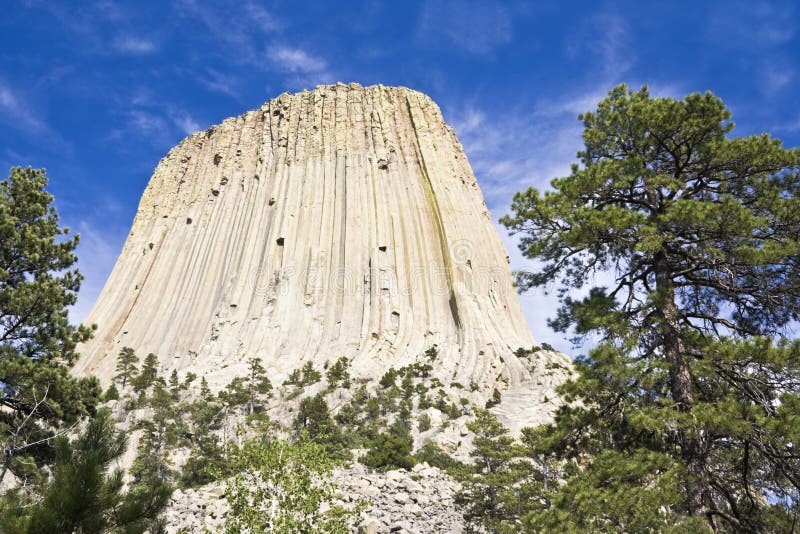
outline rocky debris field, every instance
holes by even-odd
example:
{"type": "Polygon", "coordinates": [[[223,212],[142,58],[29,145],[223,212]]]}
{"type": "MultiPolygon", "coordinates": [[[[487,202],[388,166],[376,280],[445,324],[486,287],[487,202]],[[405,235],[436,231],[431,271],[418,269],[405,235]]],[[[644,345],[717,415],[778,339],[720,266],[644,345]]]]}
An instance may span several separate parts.
{"type": "MultiPolygon", "coordinates": [[[[460,489],[460,485],[439,469],[422,462],[409,470],[400,469],[383,472],[373,471],[359,464],[335,470],[331,477],[337,486],[340,502],[348,506],[354,506],[361,503],[366,507],[361,514],[362,520],[356,531],[369,534],[390,533],[404,534],[431,533],[460,534],[465,528],[462,516],[454,501],[455,494],[460,489]]],[[[176,490],[166,513],[167,533],[172,534],[210,532],[214,533],[222,530],[228,510],[224,484],[220,482],[189,490],[176,490]]]]}

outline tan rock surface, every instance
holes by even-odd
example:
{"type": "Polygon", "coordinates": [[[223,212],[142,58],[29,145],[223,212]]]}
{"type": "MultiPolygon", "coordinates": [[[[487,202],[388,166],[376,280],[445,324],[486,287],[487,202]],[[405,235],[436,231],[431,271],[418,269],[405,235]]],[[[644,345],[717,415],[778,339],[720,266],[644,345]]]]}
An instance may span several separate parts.
{"type": "Polygon", "coordinates": [[[534,344],[512,284],[507,257],[461,145],[434,102],[422,93],[404,88],[339,84],[277,97],[257,109],[186,138],[161,160],[144,192],[131,231],[113,271],[86,322],[99,325],[94,339],[84,346],[76,373],[96,375],[109,384],[120,347],[132,346],[140,356],[154,351],[165,368],[205,375],[214,390],[223,386],[234,376],[244,374],[248,357],[259,356],[278,384],[292,370],[309,360],[320,366],[341,356],[353,358],[353,375],[377,378],[389,367],[406,365],[434,343],[440,348],[433,372],[445,382],[476,383],[486,398],[497,384],[512,387],[533,382],[530,370],[511,353],[534,344]]]}

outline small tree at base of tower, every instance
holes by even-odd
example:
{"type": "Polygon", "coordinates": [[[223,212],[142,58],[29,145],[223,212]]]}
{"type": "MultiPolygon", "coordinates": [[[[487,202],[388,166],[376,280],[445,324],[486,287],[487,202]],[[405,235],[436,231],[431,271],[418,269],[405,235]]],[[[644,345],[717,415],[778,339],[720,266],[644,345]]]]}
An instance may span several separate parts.
{"type": "Polygon", "coordinates": [[[124,390],[128,384],[132,382],[137,375],[138,371],[137,365],[139,360],[133,349],[129,347],[123,347],[118,355],[114,379],[120,386],[124,390]]]}

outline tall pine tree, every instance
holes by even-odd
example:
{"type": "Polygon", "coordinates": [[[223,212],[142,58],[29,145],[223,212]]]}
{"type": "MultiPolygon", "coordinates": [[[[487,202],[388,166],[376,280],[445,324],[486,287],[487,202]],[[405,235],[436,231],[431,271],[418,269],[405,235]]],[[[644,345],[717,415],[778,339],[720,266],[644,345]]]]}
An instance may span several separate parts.
{"type": "Polygon", "coordinates": [[[75,346],[90,337],[91,329],[72,326],[68,319],[68,307],[75,304],[82,277],[74,266],[76,259],[73,252],[78,242],[77,235],[67,238],[69,230],[60,226],[58,216],[52,204],[53,198],[45,189],[47,182],[44,170],[11,168],[9,177],[0,183],[0,483],[10,471],[22,479],[31,476],[31,467],[49,463],[53,458],[52,438],[58,433],[63,433],[83,415],[93,411],[101,393],[97,379],[75,379],[68,372],[76,357],[75,346]]]}
{"type": "Polygon", "coordinates": [[[137,365],[139,361],[138,357],[133,349],[129,347],[123,347],[118,355],[116,364],[114,380],[119,383],[123,390],[134,379],[138,371],[137,365]]]}
{"type": "Polygon", "coordinates": [[[582,464],[550,506],[527,517],[531,530],[568,529],[609,531],[684,528],[765,532],[790,529],[800,500],[800,457],[797,451],[800,372],[800,343],[787,338],[787,327],[800,318],[800,155],[766,134],[734,139],[728,108],[714,94],[690,94],[682,100],[651,97],[646,88],[635,93],[620,85],[592,112],[582,115],[584,147],[569,176],[552,180],[553,190],[543,194],[533,188],[516,195],[505,225],[522,236],[520,247],[526,257],[542,262],[539,272],[518,274],[520,289],[559,283],[562,306],[551,323],[557,330],[599,339],[597,346],[576,363],[580,376],[562,389],[568,400],[580,400],[559,412],[555,425],[536,442],[540,450],[560,459],[577,459],[582,464]],[[609,273],[607,287],[590,287],[587,297],[571,298],[568,290],[590,286],[596,272],[609,273]]]}

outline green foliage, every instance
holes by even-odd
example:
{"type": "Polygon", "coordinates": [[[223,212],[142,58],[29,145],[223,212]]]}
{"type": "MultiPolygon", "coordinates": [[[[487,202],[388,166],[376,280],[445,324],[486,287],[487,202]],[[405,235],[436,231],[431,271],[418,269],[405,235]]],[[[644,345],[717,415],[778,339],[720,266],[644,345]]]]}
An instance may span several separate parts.
{"type": "Polygon", "coordinates": [[[430,440],[426,439],[421,447],[414,455],[415,463],[427,463],[431,466],[436,467],[459,479],[472,474],[472,471],[464,464],[442,450],[434,443],[430,440]]]}
{"type": "Polygon", "coordinates": [[[334,389],[339,385],[347,390],[351,384],[351,378],[349,372],[351,361],[345,357],[341,357],[329,368],[326,374],[326,378],[330,389],[334,389]]]}
{"type": "Polygon", "coordinates": [[[170,391],[177,397],[181,388],[181,384],[178,377],[177,370],[173,369],[168,383],[170,391]]]}
{"type": "Polygon", "coordinates": [[[360,448],[368,441],[375,438],[385,423],[385,419],[381,415],[380,406],[376,398],[369,395],[366,386],[362,386],[355,393],[351,401],[341,407],[335,417],[336,422],[341,426],[343,438],[349,448],[360,448]]]}
{"type": "Polygon", "coordinates": [[[233,378],[224,390],[220,391],[218,395],[220,401],[230,408],[237,408],[244,407],[248,402],[249,397],[250,397],[246,382],[246,378],[241,376],[233,378]]]}
{"type": "Polygon", "coordinates": [[[315,442],[323,445],[331,456],[343,459],[349,458],[349,451],[346,450],[345,443],[340,427],[334,421],[330,414],[324,394],[320,393],[313,397],[307,397],[301,400],[297,415],[293,423],[293,427],[296,432],[315,442]]]}
{"type": "Polygon", "coordinates": [[[295,385],[299,386],[302,381],[302,375],[300,369],[294,369],[289,375],[283,384],[286,385],[295,385]]]}
{"type": "Polygon", "coordinates": [[[471,454],[473,461],[472,470],[455,465],[447,470],[462,481],[462,489],[455,500],[463,507],[465,519],[472,525],[493,533],[516,533],[522,531],[522,519],[532,509],[541,508],[548,489],[548,483],[554,483],[556,472],[550,464],[542,464],[531,458],[530,451],[508,435],[508,431],[490,411],[478,409],[474,420],[467,424],[468,429],[474,433],[474,448],[471,454]]]}
{"type": "Polygon", "coordinates": [[[423,413],[418,419],[417,423],[417,428],[420,433],[427,431],[431,428],[431,421],[430,417],[427,413],[423,413]]]}
{"type": "Polygon", "coordinates": [[[183,384],[183,388],[186,389],[196,380],[197,376],[195,373],[191,372],[187,372],[186,376],[185,376],[183,384]]]}
{"type": "Polygon", "coordinates": [[[145,358],[140,371],[131,381],[135,391],[139,392],[143,392],[152,386],[158,377],[158,370],[159,364],[157,356],[150,352],[145,358]]]}
{"type": "Polygon", "coordinates": [[[299,385],[304,386],[308,386],[320,381],[321,377],[321,373],[314,368],[312,362],[309,361],[303,366],[302,371],[302,379],[299,385]]]}
{"type": "Polygon", "coordinates": [[[245,406],[248,414],[253,415],[255,411],[260,397],[271,393],[272,386],[265,369],[258,358],[252,358],[248,360],[248,375],[245,377],[237,377],[232,380],[224,391],[220,392],[220,399],[230,407],[234,407],[245,406]]]}
{"type": "Polygon", "coordinates": [[[501,392],[496,388],[493,392],[492,396],[485,404],[485,409],[489,409],[501,403],[501,392]]]}
{"type": "Polygon", "coordinates": [[[73,253],[78,241],[77,235],[66,239],[69,230],[60,227],[52,196],[44,190],[47,180],[44,171],[14,167],[7,179],[0,181],[0,483],[8,471],[30,483],[36,476],[36,470],[53,459],[52,437],[94,410],[102,393],[96,378],[75,379],[68,372],[76,357],[75,345],[90,338],[91,329],[69,325],[67,308],[74,304],[82,277],[74,267],[76,259],[73,253]]]}
{"type": "Polygon", "coordinates": [[[272,385],[267,375],[266,369],[263,366],[260,359],[251,357],[248,361],[248,380],[247,384],[250,395],[249,401],[251,406],[250,413],[252,413],[252,405],[255,401],[257,395],[266,395],[270,393],[272,389],[272,385]]]}
{"type": "Polygon", "coordinates": [[[210,400],[213,396],[210,389],[205,376],[201,377],[200,392],[200,397],[206,400],[210,400]]]}
{"type": "Polygon", "coordinates": [[[116,400],[119,400],[120,396],[119,397],[119,392],[114,384],[112,383],[103,395],[102,399],[104,402],[116,400]]]}
{"type": "Polygon", "coordinates": [[[84,432],[71,443],[61,435],[54,441],[56,454],[51,478],[43,488],[41,498],[26,504],[19,495],[8,495],[0,508],[3,518],[0,522],[0,528],[5,533],[86,532],[120,532],[131,533],[158,532],[162,526],[158,516],[168,502],[172,490],[160,481],[123,492],[123,479],[121,470],[109,471],[111,464],[125,452],[126,442],[124,435],[115,432],[112,420],[107,411],[102,411],[90,421],[84,432]]]}
{"type": "Polygon", "coordinates": [[[138,365],[139,360],[132,348],[128,347],[123,347],[118,355],[115,371],[114,381],[119,384],[121,388],[125,389],[128,383],[133,381],[138,372],[137,363],[138,365]]]}
{"type": "Polygon", "coordinates": [[[230,466],[225,456],[223,447],[218,437],[213,431],[220,428],[220,420],[224,413],[224,408],[218,403],[202,396],[187,406],[189,418],[189,426],[187,430],[185,439],[190,450],[190,454],[180,472],[180,486],[185,487],[194,487],[206,484],[230,474],[230,466]]]}
{"type": "Polygon", "coordinates": [[[536,273],[518,273],[520,289],[560,282],[562,306],[550,324],[559,331],[574,331],[576,343],[590,335],[601,341],[577,363],[578,377],[560,390],[568,401],[581,401],[561,408],[554,425],[539,435],[532,446],[541,454],[563,462],[579,458],[583,468],[570,473],[563,490],[542,509],[525,517],[532,531],[559,528],[606,531],[695,530],[767,532],[792,530],[800,499],[800,461],[796,456],[797,422],[788,412],[800,404],[800,343],[785,339],[785,327],[800,318],[800,151],[785,149],[767,134],[734,139],[730,111],[712,94],[690,94],[682,100],[651,98],[646,88],[635,93],[620,85],[592,112],[583,115],[585,147],[568,177],[552,180],[553,191],[542,194],[533,188],[515,195],[511,214],[501,221],[515,232],[521,232],[522,253],[542,264],[536,273]],[[590,287],[586,298],[572,298],[566,291],[587,286],[597,270],[611,271],[611,287],[590,287]]]}
{"type": "Polygon", "coordinates": [[[438,356],[438,349],[437,345],[434,345],[425,350],[424,355],[426,359],[430,362],[431,362],[435,361],[438,356]]]}
{"type": "Polygon", "coordinates": [[[409,469],[416,463],[415,459],[412,455],[413,443],[411,437],[406,433],[394,431],[378,434],[376,438],[372,440],[366,454],[358,459],[361,463],[372,468],[384,470],[400,468],[409,469]]]}
{"type": "Polygon", "coordinates": [[[148,400],[148,406],[152,409],[152,414],[149,418],[141,420],[137,425],[143,432],[138,445],[138,456],[133,465],[131,472],[136,484],[152,484],[159,481],[166,482],[171,481],[174,475],[170,466],[171,462],[169,455],[171,448],[175,446],[183,429],[183,420],[177,410],[173,397],[160,380],[156,380],[151,397],[148,400]]]}
{"type": "Polygon", "coordinates": [[[434,404],[434,407],[449,417],[453,419],[460,417],[462,414],[462,410],[455,404],[449,401],[443,390],[439,390],[437,398],[434,404]]]}
{"type": "Polygon", "coordinates": [[[522,518],[528,532],[559,530],[570,532],[598,532],[613,533],[622,532],[707,532],[704,519],[660,512],[681,506],[684,496],[682,481],[686,479],[685,467],[668,455],[644,449],[623,451],[604,450],[592,459],[591,469],[583,475],[577,467],[572,468],[574,476],[569,477],[566,485],[548,493],[552,500],[548,509],[540,504],[522,518]]]}
{"type": "Polygon", "coordinates": [[[330,503],[335,494],[335,488],[328,477],[336,463],[319,444],[301,439],[293,443],[277,440],[266,434],[245,443],[242,448],[234,453],[234,470],[237,474],[228,482],[227,497],[232,509],[226,521],[226,533],[235,534],[247,532],[251,534],[278,532],[295,532],[329,534],[348,533],[358,520],[358,507],[351,510],[335,505],[325,511],[322,505],[330,503]]]}
{"type": "Polygon", "coordinates": [[[291,372],[288,378],[284,381],[284,385],[295,385],[299,387],[303,387],[311,385],[320,381],[322,374],[313,367],[313,363],[309,361],[300,369],[296,369],[291,372]]]}
{"type": "Polygon", "coordinates": [[[398,376],[398,371],[391,366],[384,374],[379,381],[379,386],[382,388],[388,388],[396,386],[396,380],[398,376]]]}

